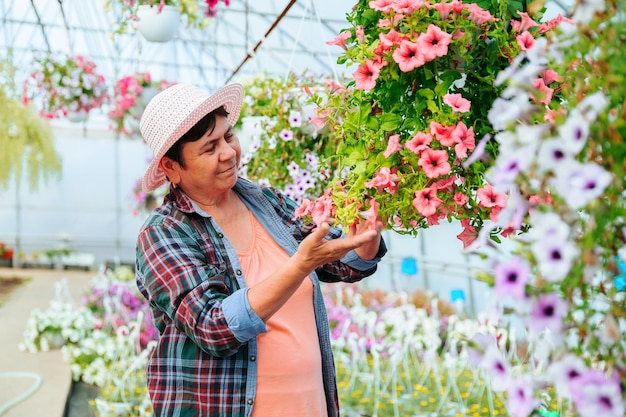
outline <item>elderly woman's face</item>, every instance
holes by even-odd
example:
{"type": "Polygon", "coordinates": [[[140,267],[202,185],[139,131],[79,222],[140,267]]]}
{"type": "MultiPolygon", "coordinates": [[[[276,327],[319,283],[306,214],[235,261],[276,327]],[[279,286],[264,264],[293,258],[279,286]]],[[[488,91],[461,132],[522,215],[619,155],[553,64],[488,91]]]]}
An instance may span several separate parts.
{"type": "Polygon", "coordinates": [[[214,130],[210,133],[206,133],[198,140],[184,144],[182,148],[182,157],[185,167],[178,166],[178,172],[180,179],[178,185],[192,198],[208,192],[213,193],[226,191],[233,187],[236,183],[241,153],[239,141],[225,116],[217,116],[214,130]]]}

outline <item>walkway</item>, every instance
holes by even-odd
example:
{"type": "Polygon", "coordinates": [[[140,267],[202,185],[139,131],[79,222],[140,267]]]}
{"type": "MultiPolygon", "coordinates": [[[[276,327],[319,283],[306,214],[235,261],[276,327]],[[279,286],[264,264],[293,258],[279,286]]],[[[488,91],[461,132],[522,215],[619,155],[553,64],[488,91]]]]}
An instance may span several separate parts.
{"type": "Polygon", "coordinates": [[[0,409],[7,403],[27,392],[41,377],[41,384],[37,390],[25,400],[6,410],[2,417],[30,417],[34,416],[63,417],[67,400],[72,384],[69,365],[63,361],[60,350],[34,353],[22,352],[18,349],[18,345],[22,340],[23,332],[31,312],[34,308],[46,309],[54,294],[54,283],[64,278],[68,279],[68,286],[73,297],[78,303],[89,282],[98,273],[94,271],[71,271],[36,269],[22,269],[0,268],[0,276],[16,276],[31,277],[30,281],[20,287],[0,309],[0,322],[2,329],[0,340],[0,409]],[[3,378],[9,373],[27,375],[22,377],[3,378]]]}

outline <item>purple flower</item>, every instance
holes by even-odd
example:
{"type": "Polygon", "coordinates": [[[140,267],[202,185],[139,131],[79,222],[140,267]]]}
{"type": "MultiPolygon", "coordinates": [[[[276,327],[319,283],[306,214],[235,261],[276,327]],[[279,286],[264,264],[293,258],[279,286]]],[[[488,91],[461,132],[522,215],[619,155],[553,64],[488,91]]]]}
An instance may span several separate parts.
{"type": "Polygon", "coordinates": [[[517,299],[525,298],[525,288],[530,272],[530,267],[527,262],[518,256],[514,256],[505,263],[499,264],[495,267],[495,281],[494,290],[496,295],[503,296],[510,296],[517,299]]]}
{"type": "Polygon", "coordinates": [[[282,140],[285,141],[289,141],[293,140],[293,133],[291,130],[287,129],[282,129],[279,135],[282,140]]]}
{"type": "Polygon", "coordinates": [[[537,158],[538,170],[540,173],[544,173],[548,171],[554,171],[563,163],[570,160],[573,155],[572,155],[567,147],[562,140],[553,138],[543,141],[541,144],[537,158]]]}
{"type": "Polygon", "coordinates": [[[534,397],[534,381],[527,375],[510,380],[507,387],[507,408],[513,417],[527,417],[540,403],[538,399],[534,397]]]}
{"type": "Polygon", "coordinates": [[[584,363],[579,357],[570,354],[557,361],[552,363],[547,370],[548,377],[553,381],[559,395],[565,398],[571,398],[571,384],[584,373],[588,370],[587,369],[584,363]]]}
{"type": "Polygon", "coordinates": [[[287,169],[289,173],[292,177],[295,175],[297,175],[300,169],[300,167],[293,161],[291,161],[287,167],[287,169]]]}
{"type": "Polygon", "coordinates": [[[519,151],[512,153],[508,153],[505,155],[500,155],[497,160],[493,169],[490,170],[488,175],[491,182],[497,190],[502,191],[506,190],[513,184],[514,184],[517,177],[522,170],[526,169],[530,161],[530,153],[523,151],[519,151]]]}
{"type": "Polygon", "coordinates": [[[569,116],[566,122],[559,127],[559,134],[562,139],[564,144],[572,154],[578,154],[583,149],[589,134],[589,123],[579,111],[574,110],[569,116]]]}
{"type": "Polygon", "coordinates": [[[288,119],[290,126],[294,128],[296,127],[300,127],[302,124],[302,116],[300,112],[292,110],[289,115],[288,119]]]}
{"type": "Polygon", "coordinates": [[[568,241],[563,242],[543,240],[534,243],[531,248],[539,264],[539,270],[543,278],[551,282],[557,282],[563,280],[569,272],[573,261],[578,253],[577,247],[572,243],[568,241]]]}
{"type": "Polygon", "coordinates": [[[544,294],[539,296],[535,304],[532,308],[530,315],[530,327],[539,332],[546,330],[548,330],[554,333],[560,333],[563,325],[562,319],[568,312],[567,304],[554,294],[544,294]]]}
{"type": "Polygon", "coordinates": [[[510,366],[496,345],[492,345],[487,348],[480,364],[480,367],[485,370],[486,374],[490,377],[493,391],[500,392],[504,391],[507,385],[509,377],[510,366]]]}
{"type": "Polygon", "coordinates": [[[560,195],[565,199],[568,206],[575,210],[585,207],[591,200],[600,197],[607,186],[611,183],[613,176],[599,165],[595,163],[588,163],[582,164],[571,160],[568,164],[563,164],[557,172],[552,184],[560,195]]]}
{"type": "Polygon", "coordinates": [[[588,370],[579,377],[574,379],[571,385],[571,389],[576,407],[582,417],[623,417],[626,410],[624,404],[620,387],[620,383],[618,375],[615,372],[612,377],[608,377],[602,372],[598,370],[588,370]]]}

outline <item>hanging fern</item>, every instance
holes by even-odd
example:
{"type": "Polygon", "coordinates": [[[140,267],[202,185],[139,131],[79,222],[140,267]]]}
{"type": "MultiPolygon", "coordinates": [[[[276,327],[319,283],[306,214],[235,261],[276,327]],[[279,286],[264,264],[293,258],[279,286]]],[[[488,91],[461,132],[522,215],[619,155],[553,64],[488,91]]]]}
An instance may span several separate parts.
{"type": "Polygon", "coordinates": [[[52,130],[47,120],[40,117],[31,106],[24,105],[19,98],[14,79],[15,69],[11,62],[10,57],[4,61],[0,61],[0,150],[0,189],[7,188],[12,180],[19,184],[25,171],[27,176],[30,190],[36,191],[42,179],[45,184],[51,179],[61,179],[61,160],[54,146],[52,130]]]}

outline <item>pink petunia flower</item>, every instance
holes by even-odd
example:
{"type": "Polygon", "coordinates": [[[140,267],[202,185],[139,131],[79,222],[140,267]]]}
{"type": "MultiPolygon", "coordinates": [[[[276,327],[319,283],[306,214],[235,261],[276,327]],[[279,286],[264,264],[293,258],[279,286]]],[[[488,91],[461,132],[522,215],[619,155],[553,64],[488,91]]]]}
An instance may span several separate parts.
{"type": "Polygon", "coordinates": [[[387,34],[382,33],[379,34],[380,43],[386,46],[390,47],[395,45],[399,45],[402,40],[406,38],[401,34],[394,29],[391,29],[387,34]]]}
{"type": "Polygon", "coordinates": [[[328,45],[335,45],[339,46],[345,50],[347,50],[346,41],[348,39],[353,35],[350,31],[346,30],[346,31],[341,32],[337,37],[329,41],[324,42],[328,45]]]}
{"type": "MultiPolygon", "coordinates": [[[[376,188],[379,193],[384,191],[386,189],[392,194],[394,194],[397,188],[397,184],[400,179],[389,167],[382,167],[378,172],[372,179],[372,180],[364,183],[364,187],[372,187],[376,188]]],[[[397,168],[394,170],[397,171],[397,168]]]]}
{"type": "Polygon", "coordinates": [[[325,195],[315,200],[313,207],[309,210],[315,224],[318,225],[329,221],[334,206],[332,200],[330,196],[325,195]]]}
{"type": "Polygon", "coordinates": [[[295,216],[298,217],[302,217],[308,214],[311,214],[311,211],[314,205],[313,202],[306,198],[305,197],[302,201],[301,205],[294,211],[295,216]]]}
{"type": "Polygon", "coordinates": [[[427,177],[434,178],[449,174],[451,170],[451,167],[448,161],[449,154],[444,150],[435,150],[427,147],[421,154],[418,163],[423,169],[427,177]]]}
{"type": "Polygon", "coordinates": [[[380,66],[375,64],[372,60],[368,60],[360,66],[353,74],[353,76],[356,82],[355,88],[361,90],[368,91],[375,87],[376,81],[380,74],[380,66]]]}
{"type": "Polygon", "coordinates": [[[496,192],[490,184],[486,184],[485,186],[477,190],[477,195],[479,199],[479,205],[486,208],[495,207],[504,207],[506,203],[507,197],[506,193],[500,193],[496,192]]]}
{"type": "Polygon", "coordinates": [[[426,133],[422,132],[417,132],[413,138],[405,143],[405,147],[411,151],[417,154],[421,151],[427,148],[432,141],[432,136],[426,133]]]}
{"type": "Polygon", "coordinates": [[[399,47],[393,52],[392,56],[395,62],[398,63],[400,70],[404,72],[409,72],[424,65],[426,61],[424,55],[422,54],[420,44],[412,42],[408,40],[402,40],[399,47]]]}
{"type": "Polygon", "coordinates": [[[534,37],[527,31],[525,31],[519,35],[516,36],[516,40],[522,51],[527,51],[531,49],[535,42],[535,41],[534,37]]]}
{"type": "Polygon", "coordinates": [[[452,146],[456,142],[456,138],[453,136],[456,126],[443,126],[442,124],[432,121],[431,120],[430,127],[430,133],[444,146],[452,146]]]}
{"type": "Polygon", "coordinates": [[[471,106],[471,102],[467,99],[463,98],[461,94],[446,94],[443,99],[444,103],[453,108],[453,112],[457,112],[464,113],[469,112],[471,106]]]}
{"type": "Polygon", "coordinates": [[[454,200],[456,204],[462,206],[466,204],[469,198],[468,197],[466,194],[459,192],[458,192],[454,194],[454,200]]]}
{"type": "Polygon", "coordinates": [[[471,151],[475,149],[475,139],[473,129],[473,127],[468,128],[463,122],[459,122],[454,131],[452,136],[454,137],[456,141],[455,150],[457,158],[467,158],[467,151],[471,151]]]}
{"type": "Polygon", "coordinates": [[[473,227],[468,219],[461,219],[461,226],[464,228],[462,232],[456,236],[463,244],[464,249],[469,247],[478,237],[478,231],[473,227]]]}
{"type": "Polygon", "coordinates": [[[448,47],[452,38],[452,36],[435,25],[434,24],[430,24],[427,29],[426,33],[421,34],[418,38],[416,43],[419,45],[419,48],[425,59],[428,62],[440,57],[447,55],[448,51],[448,47]]]}
{"type": "Polygon", "coordinates": [[[522,12],[518,10],[517,13],[521,17],[521,21],[516,21],[518,20],[511,19],[511,24],[513,28],[516,33],[521,33],[527,31],[532,28],[540,25],[534,21],[526,12],[522,12]]]}
{"type": "Polygon", "coordinates": [[[390,136],[388,140],[388,145],[386,149],[383,154],[385,158],[388,158],[393,154],[401,150],[402,149],[402,145],[400,143],[400,137],[399,133],[394,135],[390,136]]]}
{"type": "Polygon", "coordinates": [[[442,200],[437,197],[436,190],[432,188],[427,188],[415,192],[415,197],[412,202],[412,204],[415,208],[422,216],[427,217],[434,215],[436,213],[437,209],[443,202],[442,200]]]}

